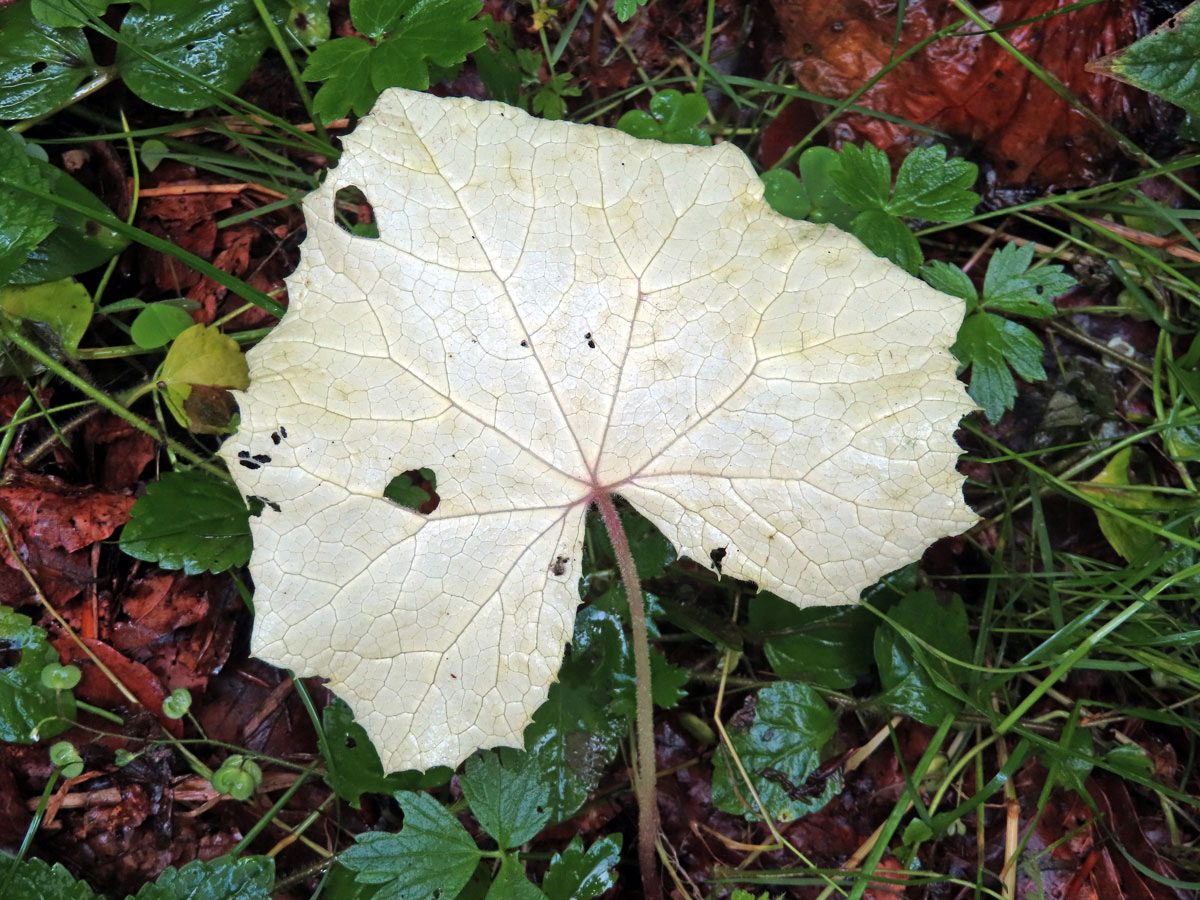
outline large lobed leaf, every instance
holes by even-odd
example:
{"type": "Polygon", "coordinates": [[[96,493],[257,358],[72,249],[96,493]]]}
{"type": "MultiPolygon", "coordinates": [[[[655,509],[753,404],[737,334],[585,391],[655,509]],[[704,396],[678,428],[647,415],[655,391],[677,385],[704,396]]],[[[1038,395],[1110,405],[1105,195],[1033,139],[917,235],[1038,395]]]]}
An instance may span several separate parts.
{"type": "Polygon", "coordinates": [[[326,675],[378,746],[388,770],[457,763],[478,747],[515,744],[554,680],[577,606],[585,512],[598,491],[618,492],[661,530],[680,552],[803,606],[852,603],[864,585],[918,556],[927,543],[975,521],[962,499],[953,430],[972,405],[958,382],[949,349],[963,314],[963,301],[931,289],[836,229],[784,219],[763,202],[763,185],[737,148],[666,145],[599,128],[538,120],[510,107],[392,90],[346,140],[341,164],[304,203],[309,235],[290,285],[290,312],[250,355],[251,389],[240,398],[242,429],[222,447],[243,492],[279,501],[253,522],[252,570],[258,590],[253,652],[302,675],[326,675]],[[440,505],[427,517],[383,498],[392,477],[424,466],[435,471],[440,505]],[[355,184],[372,202],[381,237],[357,238],[334,224],[334,193],[355,184]],[[269,454],[271,462],[251,471],[235,464],[239,454],[269,454]]]}

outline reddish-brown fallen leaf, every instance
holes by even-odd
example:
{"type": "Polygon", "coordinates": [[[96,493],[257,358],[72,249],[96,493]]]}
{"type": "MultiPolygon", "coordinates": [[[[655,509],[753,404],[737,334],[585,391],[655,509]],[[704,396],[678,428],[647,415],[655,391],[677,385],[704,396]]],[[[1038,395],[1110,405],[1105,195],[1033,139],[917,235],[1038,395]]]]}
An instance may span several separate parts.
{"type": "MultiPolygon", "coordinates": [[[[213,264],[218,268],[238,277],[244,276],[249,266],[251,245],[257,233],[250,225],[221,232],[219,238],[220,250],[213,260],[213,264]]],[[[211,324],[216,316],[218,302],[226,296],[228,289],[205,275],[188,291],[187,298],[201,303],[201,308],[193,314],[194,319],[200,324],[211,324]]]]}
{"type": "Polygon", "coordinates": [[[284,757],[300,753],[315,753],[316,737],[309,719],[286,674],[256,659],[249,659],[235,666],[229,666],[211,679],[203,708],[197,712],[197,717],[206,734],[214,741],[237,744],[262,753],[284,757]]]}
{"type": "Polygon", "coordinates": [[[132,585],[121,599],[122,607],[130,619],[127,630],[149,641],[155,640],[179,628],[195,623],[204,617],[208,609],[207,597],[194,592],[186,592],[179,589],[185,577],[181,573],[153,572],[132,585]]]}
{"type": "Polygon", "coordinates": [[[0,503],[9,523],[19,528],[27,539],[48,547],[60,548],[73,552],[110,537],[114,530],[128,520],[128,512],[134,501],[132,497],[68,485],[51,476],[25,474],[16,476],[0,489],[0,503]]]}
{"type": "Polygon", "coordinates": [[[69,485],[53,477],[22,473],[12,475],[11,480],[0,488],[0,510],[17,553],[15,560],[4,542],[0,542],[0,595],[9,606],[19,606],[35,600],[37,595],[17,563],[23,564],[51,604],[60,607],[96,581],[95,565],[88,548],[96,542],[109,538],[128,518],[133,497],[69,485]]]}
{"type": "MultiPolygon", "coordinates": [[[[956,152],[983,159],[992,185],[1039,189],[1074,186],[1097,178],[1112,162],[1116,149],[1102,131],[1005,52],[992,38],[973,28],[970,36],[937,41],[885,77],[858,101],[860,105],[940,129],[962,144],[956,152]]],[[[785,39],[785,51],[801,87],[838,100],[860,87],[892,58],[896,4],[874,0],[775,0],[785,39]]],[[[1003,31],[1004,37],[1059,79],[1101,117],[1128,131],[1152,123],[1152,103],[1144,93],[1084,71],[1086,61],[1132,42],[1137,36],[1137,0],[1111,0],[1003,31]]],[[[850,114],[837,122],[832,136],[838,141],[870,141],[880,148],[902,151],[929,138],[877,118],[850,114]]],[[[929,0],[908,0],[898,53],[963,16],[951,4],[929,0]]],[[[984,15],[1001,26],[1063,8],[1069,0],[1000,0],[983,8],[984,15]]],[[[774,134],[767,145],[793,144],[801,132],[782,140],[774,134]]]]}
{"type": "MultiPolygon", "coordinates": [[[[183,734],[180,720],[169,719],[162,713],[162,704],[168,694],[157,677],[145,665],[132,661],[104,642],[94,639],[80,638],[95,656],[129,691],[146,710],[155,716],[168,731],[177,737],[183,734]]],[[[64,662],[80,667],[82,677],[74,692],[76,697],[94,705],[111,710],[118,710],[129,707],[129,702],[115,684],[93,663],[91,658],[69,635],[58,635],[50,639],[64,662]]]]}
{"type": "Polygon", "coordinates": [[[210,676],[221,669],[229,657],[241,603],[228,579],[209,575],[185,576],[181,573],[154,573],[137,582],[122,599],[123,610],[128,619],[122,618],[113,625],[112,645],[153,671],[169,691],[181,687],[191,690],[205,689],[210,676]]]}
{"type": "Polygon", "coordinates": [[[86,459],[98,461],[97,483],[102,489],[111,492],[132,491],[144,470],[157,454],[157,444],[152,437],[135,428],[127,422],[114,416],[103,415],[89,421],[84,428],[84,439],[87,452],[86,459]]]}
{"type": "MultiPolygon", "coordinates": [[[[216,216],[234,206],[234,195],[220,193],[187,193],[183,194],[148,197],[139,208],[137,224],[153,234],[163,237],[206,260],[213,259],[218,235],[216,216]]],[[[160,290],[182,294],[201,280],[201,275],[172,257],[153,251],[143,251],[150,263],[147,270],[148,279],[160,290]]],[[[149,187],[173,184],[197,184],[194,168],[167,161],[157,171],[149,187]]]]}

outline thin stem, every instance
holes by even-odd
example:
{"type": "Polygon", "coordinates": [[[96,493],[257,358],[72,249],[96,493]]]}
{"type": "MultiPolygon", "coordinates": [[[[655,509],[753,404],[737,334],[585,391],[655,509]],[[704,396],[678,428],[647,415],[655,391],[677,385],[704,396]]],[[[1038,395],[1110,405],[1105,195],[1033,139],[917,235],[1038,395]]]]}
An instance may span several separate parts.
{"type": "Polygon", "coordinates": [[[655,862],[659,823],[656,793],[656,767],[650,661],[645,612],[639,578],[627,538],[610,494],[606,491],[598,491],[595,499],[611,541],[629,603],[636,678],[636,730],[635,781],[639,810],[638,856],[643,886],[643,897],[656,900],[664,895],[655,862]]]}

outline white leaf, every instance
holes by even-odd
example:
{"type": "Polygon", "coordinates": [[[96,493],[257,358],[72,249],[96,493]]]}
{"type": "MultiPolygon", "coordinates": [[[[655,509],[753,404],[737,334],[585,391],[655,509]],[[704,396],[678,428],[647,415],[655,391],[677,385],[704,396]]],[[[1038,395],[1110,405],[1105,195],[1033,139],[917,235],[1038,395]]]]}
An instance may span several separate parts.
{"type": "Polygon", "coordinates": [[[273,501],[253,523],[252,573],[257,585],[254,653],[301,675],[326,675],[374,740],[388,770],[456,764],[480,746],[515,745],[557,673],[575,614],[585,513],[596,490],[617,492],[644,514],[686,555],[708,564],[711,551],[723,549],[722,569],[801,605],[853,603],[862,588],[976,519],[963,502],[953,430],[971,408],[949,351],[964,310],[962,300],[935,291],[834,228],[792,221],[774,213],[762,199],[763,185],[740,150],[642,142],[617,131],[535,119],[509,106],[391,90],[346,140],[341,163],[304,203],[308,232],[299,266],[289,280],[290,309],[280,325],[249,354],[252,385],[241,399],[242,429],[222,450],[244,493],[273,501]],[[436,472],[440,506],[427,518],[381,497],[392,476],[423,466],[436,472]],[[354,237],[334,223],[334,192],[354,184],[376,211],[380,239],[354,237]],[[271,458],[256,469],[244,464],[254,454],[271,458]]]}

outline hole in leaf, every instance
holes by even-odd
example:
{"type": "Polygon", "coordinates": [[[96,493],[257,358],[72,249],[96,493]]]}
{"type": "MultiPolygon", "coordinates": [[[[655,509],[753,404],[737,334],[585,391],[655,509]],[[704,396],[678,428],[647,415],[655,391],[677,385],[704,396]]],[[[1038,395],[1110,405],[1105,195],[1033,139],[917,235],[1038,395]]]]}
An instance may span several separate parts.
{"type": "Polygon", "coordinates": [[[345,739],[345,745],[347,749],[354,749],[357,747],[357,743],[353,737],[347,736],[345,739]]]}
{"type": "Polygon", "coordinates": [[[722,563],[727,554],[727,549],[723,547],[711,550],[709,554],[712,566],[719,574],[722,569],[722,563]]]}
{"type": "Polygon", "coordinates": [[[340,188],[335,194],[334,209],[334,217],[339,227],[355,236],[377,240],[380,236],[377,226],[373,208],[360,188],[354,186],[340,188]]]}
{"type": "Polygon", "coordinates": [[[14,668],[20,663],[22,656],[22,651],[19,645],[15,646],[7,641],[0,641],[0,670],[6,670],[14,668]]]}
{"type": "Polygon", "coordinates": [[[400,505],[426,515],[431,514],[440,503],[440,498],[436,491],[436,475],[430,468],[422,468],[405,471],[391,479],[382,496],[400,505]]]}
{"type": "Polygon", "coordinates": [[[38,74],[44,71],[48,66],[47,62],[39,60],[31,65],[30,69],[33,74],[38,74]]]}

